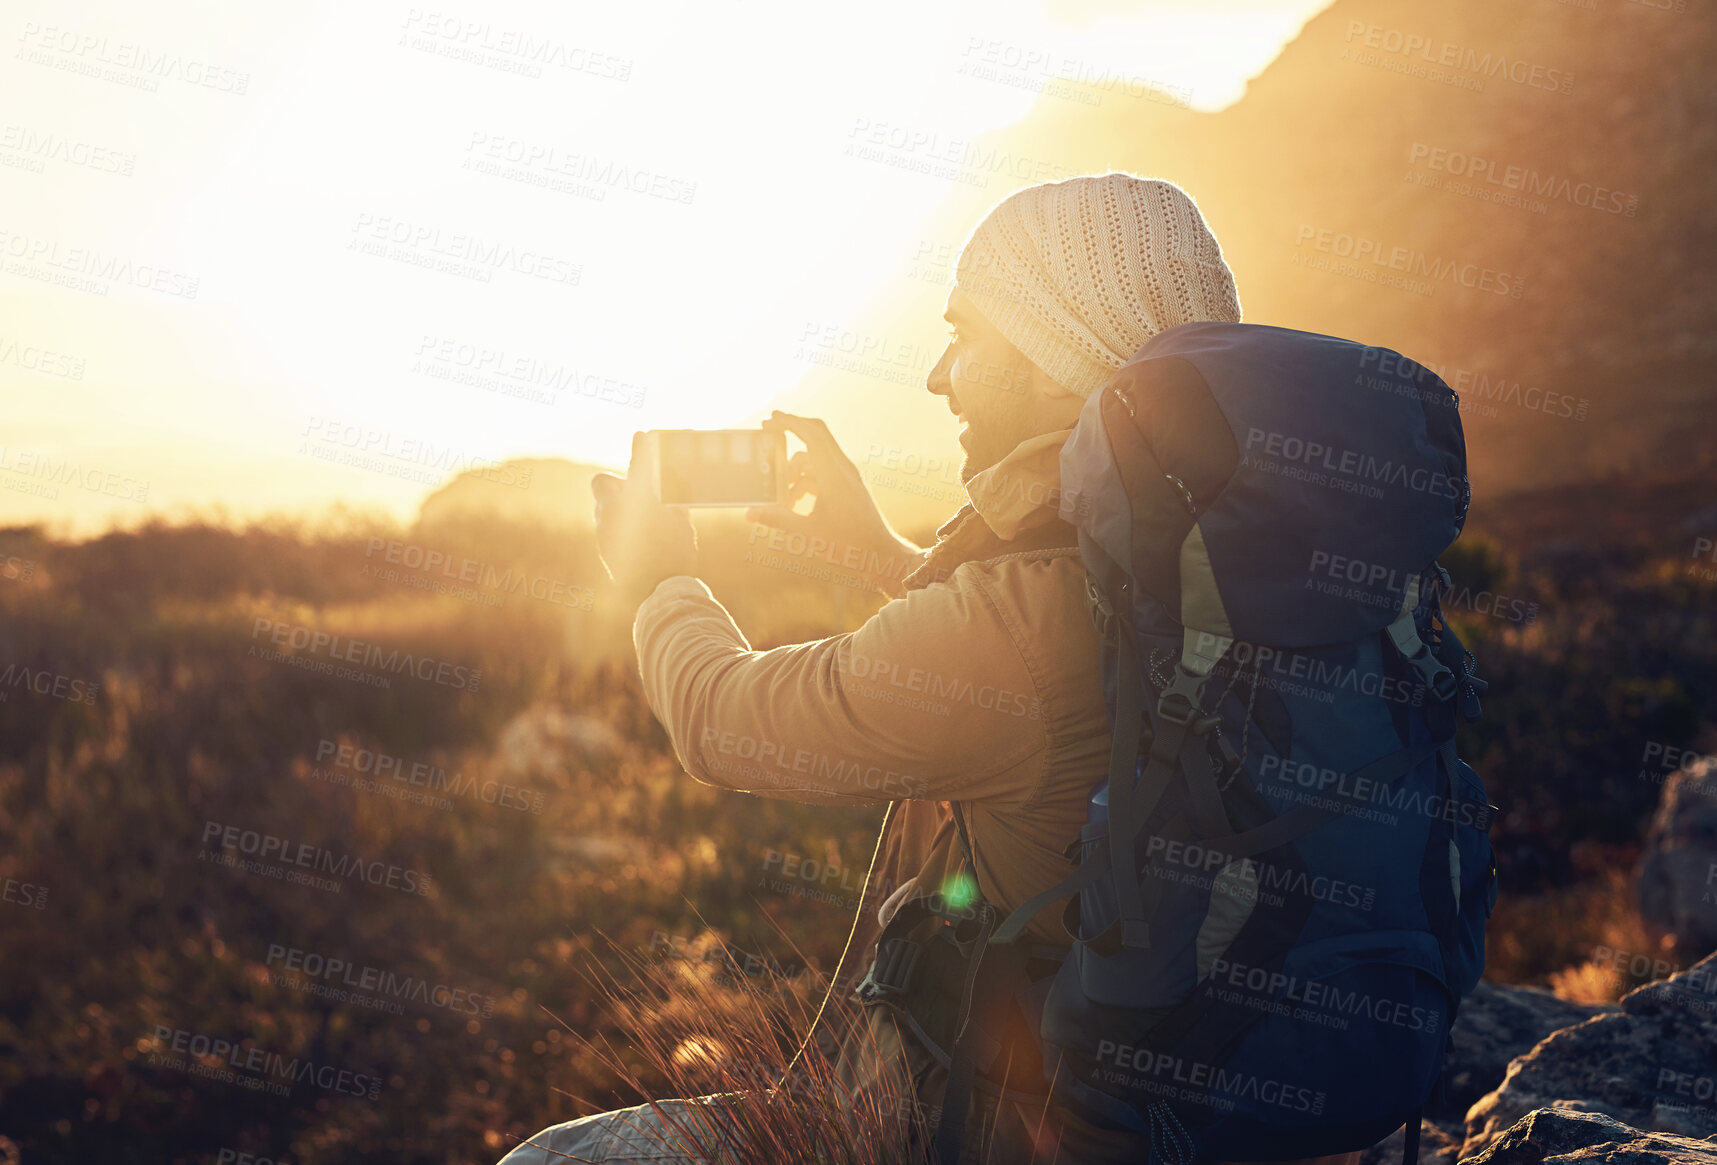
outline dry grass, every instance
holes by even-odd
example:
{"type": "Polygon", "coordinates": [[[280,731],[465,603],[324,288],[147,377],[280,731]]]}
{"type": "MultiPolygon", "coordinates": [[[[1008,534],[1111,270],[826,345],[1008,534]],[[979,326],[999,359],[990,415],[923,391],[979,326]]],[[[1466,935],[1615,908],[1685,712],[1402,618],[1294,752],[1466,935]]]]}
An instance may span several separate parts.
{"type": "MultiPolygon", "coordinates": [[[[876,1085],[854,1091],[843,1084],[828,1046],[811,1042],[794,1058],[828,985],[820,976],[786,974],[776,967],[746,974],[746,955],[729,949],[708,931],[697,942],[665,959],[647,959],[618,948],[619,967],[593,962],[587,972],[592,991],[615,1029],[611,1036],[593,1039],[566,1025],[566,1033],[610,1075],[641,1096],[705,1098],[706,1103],[689,1105],[654,1099],[645,1102],[659,1120],[638,1131],[658,1149],[715,1165],[776,1165],[782,1161],[832,1165],[921,1165],[929,1134],[925,1112],[900,1077],[884,1072],[876,1085]]],[[[836,1017],[831,1027],[864,1032],[855,1008],[836,1017]]]]}

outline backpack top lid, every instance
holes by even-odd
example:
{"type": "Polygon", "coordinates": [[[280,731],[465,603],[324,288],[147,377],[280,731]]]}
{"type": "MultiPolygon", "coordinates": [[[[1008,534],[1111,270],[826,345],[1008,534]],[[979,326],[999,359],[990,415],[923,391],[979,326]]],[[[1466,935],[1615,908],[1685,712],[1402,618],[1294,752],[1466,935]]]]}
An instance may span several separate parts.
{"type": "Polygon", "coordinates": [[[1087,404],[1061,455],[1061,517],[1079,528],[1088,566],[1102,580],[1119,567],[1189,632],[1295,649],[1350,640],[1391,624],[1418,590],[1417,578],[1459,535],[1470,498],[1457,397],[1435,373],[1395,352],[1323,335],[1264,325],[1195,322],[1156,334],[1087,404]]]}

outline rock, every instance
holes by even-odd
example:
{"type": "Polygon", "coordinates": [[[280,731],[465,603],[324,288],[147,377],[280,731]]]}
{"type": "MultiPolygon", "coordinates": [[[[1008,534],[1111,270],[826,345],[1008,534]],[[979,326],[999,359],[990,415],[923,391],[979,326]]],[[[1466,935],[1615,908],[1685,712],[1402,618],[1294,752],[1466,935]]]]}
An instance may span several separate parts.
{"type": "Polygon", "coordinates": [[[608,763],[623,753],[625,745],[620,733],[606,722],[593,716],[574,713],[555,706],[538,704],[519,712],[499,731],[494,751],[507,777],[536,786],[553,786],[573,774],[608,763]]]}
{"type": "Polygon", "coordinates": [[[1592,1016],[1620,1010],[1616,1004],[1589,1005],[1566,1001],[1543,989],[1498,985],[1483,981],[1460,1004],[1452,1034],[1452,1049],[1446,1064],[1442,1102],[1428,1107],[1425,1114],[1434,1121],[1459,1125],[1472,1105],[1502,1082],[1510,1060],[1527,1052],[1554,1031],[1581,1023],[1592,1016]]]}
{"type": "Polygon", "coordinates": [[[1467,1165],[1550,1165],[1554,1163],[1601,1162],[1624,1165],[1717,1165],[1717,1143],[1664,1133],[1645,1132],[1606,1115],[1560,1107],[1534,1109],[1507,1130],[1479,1156],[1467,1159],[1467,1165]]]}
{"type": "Polygon", "coordinates": [[[1699,1137],[1717,1134],[1717,954],[1684,971],[1643,986],[1625,996],[1618,1010],[1603,1013],[1553,1033],[1510,1063],[1501,1085],[1478,1101],[1467,1114],[1463,1157],[1480,1152],[1535,1109],[1575,1109],[1607,1115],[1637,1129],[1699,1137]]]}
{"type": "Polygon", "coordinates": [[[1717,949],[1717,759],[1706,757],[1669,773],[1647,839],[1637,878],[1640,914],[1646,922],[1676,936],[1676,947],[1686,956],[1697,957],[1717,949]]]}
{"type": "MultiPolygon", "coordinates": [[[[1482,981],[1461,1003],[1452,1034],[1452,1047],[1446,1063],[1441,1101],[1428,1106],[1421,1127],[1420,1162],[1424,1165],[1455,1165],[1465,1140],[1463,1120],[1471,1105],[1502,1082],[1510,1060],[1527,1052],[1554,1031],[1583,1022],[1593,1016],[1621,1010],[1617,1004],[1588,1005],[1566,1001],[1543,989],[1500,985],[1482,981]]],[[[1397,1165],[1402,1159],[1405,1130],[1399,1130],[1364,1154],[1361,1165],[1397,1165]]]]}

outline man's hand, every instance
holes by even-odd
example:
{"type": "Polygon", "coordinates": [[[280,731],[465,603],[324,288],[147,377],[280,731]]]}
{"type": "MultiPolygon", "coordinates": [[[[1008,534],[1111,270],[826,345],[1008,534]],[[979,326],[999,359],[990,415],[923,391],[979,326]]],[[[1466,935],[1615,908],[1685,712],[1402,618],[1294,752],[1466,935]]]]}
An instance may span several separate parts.
{"type": "Polygon", "coordinates": [[[877,507],[856,465],[844,454],[823,420],[801,417],[776,411],[761,426],[768,431],[784,430],[798,436],[807,448],[790,457],[788,467],[788,501],[784,504],[748,509],[747,520],[822,540],[829,560],[838,566],[851,564],[855,572],[889,595],[900,594],[899,581],[919,563],[923,549],[895,533],[877,507]],[[791,507],[807,494],[815,499],[810,512],[801,514],[791,507]]]}
{"type": "Polygon", "coordinates": [[[597,547],[606,570],[630,603],[639,604],[662,580],[679,575],[695,575],[697,565],[696,538],[686,511],[665,506],[654,498],[649,484],[635,471],[623,479],[604,473],[592,478],[592,491],[596,499],[595,524],[597,547]]]}

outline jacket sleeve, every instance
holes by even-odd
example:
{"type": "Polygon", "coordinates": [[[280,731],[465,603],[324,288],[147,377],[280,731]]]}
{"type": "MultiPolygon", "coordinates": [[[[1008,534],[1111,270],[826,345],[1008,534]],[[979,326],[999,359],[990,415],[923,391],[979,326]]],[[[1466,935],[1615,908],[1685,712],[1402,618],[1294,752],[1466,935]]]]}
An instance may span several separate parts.
{"type": "Polygon", "coordinates": [[[663,581],[639,609],[633,631],[644,692],[688,772],[705,783],[795,800],[874,803],[900,799],[1020,799],[1030,796],[1047,745],[1041,696],[1011,632],[981,581],[980,566],[969,563],[948,580],[890,602],[855,632],[763,652],[753,651],[727,612],[700,580],[683,576],[663,581]]]}

